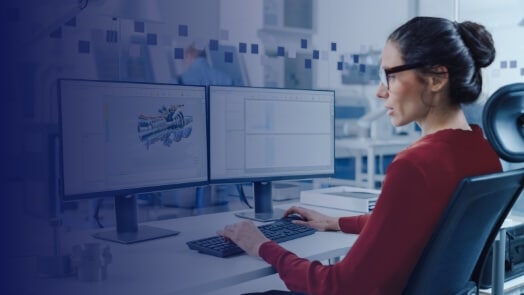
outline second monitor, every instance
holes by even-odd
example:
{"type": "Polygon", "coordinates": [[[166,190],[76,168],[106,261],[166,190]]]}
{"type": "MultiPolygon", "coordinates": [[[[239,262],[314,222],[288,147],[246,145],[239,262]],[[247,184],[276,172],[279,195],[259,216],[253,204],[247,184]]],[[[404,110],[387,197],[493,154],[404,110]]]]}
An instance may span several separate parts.
{"type": "Polygon", "coordinates": [[[243,213],[239,216],[264,221],[273,220],[282,217],[283,212],[273,210],[271,192],[271,181],[289,179],[306,179],[332,176],[334,172],[334,91],[220,86],[209,86],[209,163],[211,183],[228,183],[253,182],[255,206],[255,211],[243,213]]]}

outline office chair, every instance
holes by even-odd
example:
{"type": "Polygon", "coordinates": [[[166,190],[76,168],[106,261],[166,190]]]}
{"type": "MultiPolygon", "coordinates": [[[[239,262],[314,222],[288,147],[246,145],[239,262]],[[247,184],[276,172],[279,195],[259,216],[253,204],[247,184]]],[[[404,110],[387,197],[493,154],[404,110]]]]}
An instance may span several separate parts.
{"type": "MultiPolygon", "coordinates": [[[[465,178],[458,186],[409,279],[403,294],[408,295],[414,294],[437,295],[454,294],[478,294],[478,285],[484,261],[499,230],[513,205],[523,190],[524,182],[524,168],[515,170],[465,178]]],[[[516,83],[499,88],[487,101],[483,113],[483,127],[487,138],[499,156],[508,162],[524,162],[524,83],[516,83]]]]}

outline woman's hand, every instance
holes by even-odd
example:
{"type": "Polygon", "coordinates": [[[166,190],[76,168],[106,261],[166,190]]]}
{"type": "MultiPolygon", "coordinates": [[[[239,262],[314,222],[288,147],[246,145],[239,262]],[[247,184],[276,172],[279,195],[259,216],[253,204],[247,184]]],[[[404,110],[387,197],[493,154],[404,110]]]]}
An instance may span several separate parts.
{"type": "Polygon", "coordinates": [[[316,211],[302,207],[294,206],[285,211],[284,215],[287,216],[293,214],[297,214],[301,216],[304,220],[295,220],[292,222],[299,224],[305,225],[316,229],[322,231],[336,231],[340,230],[339,223],[338,224],[339,218],[335,217],[331,217],[320,213],[316,211]]]}
{"type": "Polygon", "coordinates": [[[227,225],[222,231],[218,231],[217,234],[232,241],[245,251],[252,256],[259,256],[259,249],[261,245],[270,240],[263,235],[263,234],[256,226],[252,221],[244,221],[229,225],[227,225]]]}

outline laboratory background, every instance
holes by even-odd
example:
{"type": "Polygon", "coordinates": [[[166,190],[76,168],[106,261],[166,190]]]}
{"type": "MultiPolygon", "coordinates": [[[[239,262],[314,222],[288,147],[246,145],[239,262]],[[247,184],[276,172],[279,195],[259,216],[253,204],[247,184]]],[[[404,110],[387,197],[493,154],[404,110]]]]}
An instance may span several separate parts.
{"type": "MultiPolygon", "coordinates": [[[[273,189],[290,186],[306,189],[319,188],[339,183],[364,188],[379,189],[388,165],[396,154],[420,136],[420,129],[414,124],[396,128],[392,126],[376,93],[381,52],[388,34],[413,16],[438,16],[460,21],[469,20],[481,23],[492,33],[497,51],[495,62],[483,71],[483,88],[480,101],[465,108],[470,123],[481,124],[483,104],[491,94],[503,85],[524,81],[524,0],[400,0],[396,1],[378,0],[190,0],[126,0],[21,0],[2,3],[3,51],[2,87],[12,95],[3,97],[4,119],[2,206],[10,242],[2,254],[27,258],[53,255],[57,247],[57,236],[87,229],[109,228],[115,225],[113,198],[92,198],[61,202],[58,179],[59,156],[58,152],[59,118],[58,79],[120,81],[142,83],[218,85],[273,88],[327,90],[335,91],[335,175],[329,179],[284,180],[273,183],[273,189]],[[191,51],[205,52],[204,62],[213,74],[205,78],[191,77],[191,51]]],[[[146,192],[137,195],[139,222],[164,220],[244,209],[253,201],[249,184],[219,184],[146,192]]],[[[273,194],[274,204],[298,201],[298,192],[273,194]]],[[[524,200],[518,200],[513,214],[524,214],[524,200]]],[[[503,163],[506,169],[516,168],[517,164],[503,163]]]]}

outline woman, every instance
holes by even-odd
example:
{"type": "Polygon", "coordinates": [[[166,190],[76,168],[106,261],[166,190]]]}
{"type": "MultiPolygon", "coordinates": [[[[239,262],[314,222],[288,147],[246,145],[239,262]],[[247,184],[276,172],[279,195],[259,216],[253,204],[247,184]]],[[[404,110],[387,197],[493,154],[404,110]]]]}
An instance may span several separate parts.
{"type": "Polygon", "coordinates": [[[469,125],[461,108],[461,104],[475,102],[482,89],[481,68],[488,66],[494,60],[495,52],[492,37],[483,26],[470,22],[456,23],[442,18],[416,17],[398,28],[390,35],[384,47],[381,64],[381,81],[376,95],[385,101],[385,107],[393,125],[398,127],[415,121],[422,129],[422,137],[406,149],[398,154],[388,168],[380,196],[372,214],[339,218],[329,217],[309,209],[294,207],[287,210],[286,214],[300,214],[305,221],[296,221],[321,230],[337,230],[360,235],[357,240],[343,260],[334,265],[324,266],[318,262],[302,259],[262,235],[253,223],[247,221],[227,226],[219,234],[232,240],[252,256],[260,256],[274,267],[290,290],[312,294],[399,294],[403,291],[410,274],[437,224],[442,213],[459,182],[465,177],[502,171],[498,157],[485,139],[479,126],[469,125]]]}

